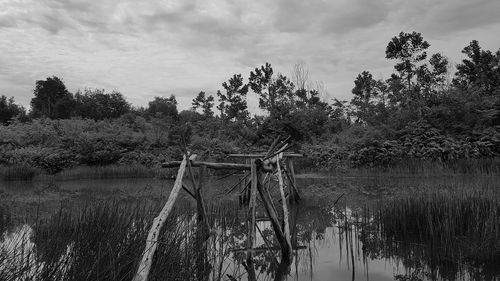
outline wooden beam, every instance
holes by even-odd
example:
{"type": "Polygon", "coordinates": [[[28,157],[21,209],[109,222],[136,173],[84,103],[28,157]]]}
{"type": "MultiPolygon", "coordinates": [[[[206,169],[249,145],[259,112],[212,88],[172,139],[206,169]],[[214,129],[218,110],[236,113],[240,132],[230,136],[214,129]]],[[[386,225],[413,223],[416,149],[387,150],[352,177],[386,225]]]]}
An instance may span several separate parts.
{"type": "MultiPolygon", "coordinates": [[[[256,247],[252,249],[244,248],[239,249],[237,248],[233,249],[229,249],[230,252],[238,253],[239,252],[246,252],[251,251],[255,253],[258,252],[278,251],[282,250],[281,249],[280,247],[270,247],[270,248],[266,246],[267,247],[256,247]]],[[[299,245],[295,247],[294,246],[293,250],[302,250],[307,249],[307,246],[301,245],[299,245]]]]}
{"type": "MultiPolygon", "coordinates": [[[[246,170],[250,171],[250,165],[246,164],[230,163],[217,163],[209,162],[195,161],[191,161],[191,166],[194,167],[206,166],[207,168],[214,169],[227,169],[242,170],[246,170]]],[[[182,161],[169,161],[171,162],[166,162],[161,165],[164,168],[171,168],[180,166],[181,162],[182,161]]]]}
{"type": "Polygon", "coordinates": [[[147,237],[146,244],[137,272],[134,277],[132,281],[147,281],[151,266],[153,262],[154,255],[156,251],[158,238],[160,231],[168,217],[178,196],[179,192],[182,187],[182,181],[188,160],[185,155],[179,168],[175,182],[172,190],[166,203],[158,215],[153,221],[153,223],[147,237]]]}
{"type": "MultiPolygon", "coordinates": [[[[230,154],[226,155],[229,157],[240,158],[265,158],[267,154],[263,153],[258,153],[256,154],[230,154]]],[[[304,155],[299,153],[283,153],[283,157],[304,157],[304,155]]]]}

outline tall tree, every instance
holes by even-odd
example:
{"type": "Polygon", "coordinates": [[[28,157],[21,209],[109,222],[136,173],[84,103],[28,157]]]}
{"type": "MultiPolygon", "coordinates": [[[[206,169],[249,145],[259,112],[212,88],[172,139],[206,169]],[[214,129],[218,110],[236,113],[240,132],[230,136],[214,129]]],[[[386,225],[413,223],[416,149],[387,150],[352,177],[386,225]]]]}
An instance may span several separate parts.
{"type": "Polygon", "coordinates": [[[221,111],[221,116],[227,120],[242,120],[246,119],[249,115],[247,103],[246,98],[248,91],[248,85],[243,83],[243,79],[240,73],[230,78],[228,82],[224,82],[222,85],[225,90],[224,95],[220,90],[217,93],[219,100],[219,104],[217,108],[221,111]]]}
{"type": "Polygon", "coordinates": [[[278,74],[277,77],[273,77],[273,70],[270,64],[266,63],[265,65],[254,69],[256,70],[250,72],[249,85],[252,90],[259,95],[259,107],[269,112],[271,118],[280,118],[296,106],[296,96],[294,90],[294,84],[285,76],[278,74]]]}
{"type": "Polygon", "coordinates": [[[31,101],[31,112],[34,117],[39,117],[43,116],[48,118],[59,119],[69,118],[73,110],[74,102],[73,96],[67,89],[62,80],[55,76],[49,77],[45,80],[36,81],[36,84],[34,92],[34,96],[31,101]]]}
{"type": "Polygon", "coordinates": [[[192,102],[192,106],[194,110],[201,108],[203,113],[206,117],[212,117],[214,113],[212,109],[214,105],[214,98],[212,95],[206,96],[206,94],[204,91],[200,91],[196,97],[192,102]]]}
{"type": "Polygon", "coordinates": [[[386,106],[385,108],[387,85],[382,81],[378,81],[374,79],[371,73],[367,71],[364,71],[360,74],[359,74],[354,82],[355,86],[352,90],[353,97],[351,103],[355,109],[354,115],[356,116],[358,122],[364,122],[369,124],[373,124],[382,122],[381,118],[385,115],[386,111],[386,106]]]}
{"type": "Polygon", "coordinates": [[[7,125],[11,120],[17,116],[24,114],[25,112],[24,108],[22,106],[15,104],[14,99],[13,97],[9,98],[5,97],[7,96],[2,95],[1,97],[0,95],[0,124],[2,124],[7,125]]]}
{"type": "Polygon", "coordinates": [[[401,80],[400,84],[404,87],[405,92],[404,94],[405,99],[403,102],[414,100],[418,98],[412,86],[413,85],[412,81],[417,75],[418,64],[425,60],[427,57],[427,48],[431,45],[426,41],[424,40],[421,34],[416,32],[408,33],[401,32],[397,37],[393,37],[386,47],[386,58],[398,61],[394,67],[398,74],[391,77],[392,83],[396,83],[396,79],[401,80]]]}
{"type": "Polygon", "coordinates": [[[456,78],[452,80],[454,85],[462,89],[467,89],[474,88],[485,95],[491,95],[500,92],[500,49],[495,54],[488,50],[482,50],[477,40],[474,40],[461,51],[468,57],[462,61],[462,63],[457,65],[456,78]]]}

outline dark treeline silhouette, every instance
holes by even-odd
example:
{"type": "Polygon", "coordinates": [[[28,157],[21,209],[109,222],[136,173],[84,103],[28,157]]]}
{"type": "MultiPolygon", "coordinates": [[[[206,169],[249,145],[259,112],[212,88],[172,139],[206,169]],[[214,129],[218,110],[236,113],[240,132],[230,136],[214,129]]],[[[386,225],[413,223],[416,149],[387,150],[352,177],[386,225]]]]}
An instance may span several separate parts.
{"type": "Polygon", "coordinates": [[[358,166],[378,166],[389,167],[410,159],[444,162],[456,159],[495,157],[500,154],[500,53],[482,49],[477,41],[473,41],[461,51],[465,57],[453,74],[448,60],[442,53],[428,54],[429,43],[418,32],[406,33],[402,32],[388,42],[385,57],[395,62],[394,71],[388,79],[374,79],[370,71],[364,70],[355,78],[351,101],[323,100],[321,87],[313,87],[307,69],[302,62],[296,65],[290,78],[276,72],[269,63],[254,69],[247,78],[238,73],[229,78],[213,96],[201,90],[193,100],[191,109],[178,112],[176,96],[156,97],[145,107],[132,107],[118,91],[109,92],[99,89],[86,89],[73,94],[67,90],[62,80],[55,76],[36,82],[29,113],[11,98],[0,96],[0,121],[5,125],[1,127],[0,164],[9,165],[19,164],[40,167],[53,172],[76,165],[135,163],[153,166],[163,160],[178,157],[180,152],[176,145],[183,142],[206,158],[220,158],[228,152],[253,150],[268,143],[278,134],[290,136],[300,150],[309,157],[306,161],[318,168],[340,169],[358,166]],[[257,95],[260,108],[267,114],[252,117],[248,110],[247,99],[249,95],[257,95]]]}

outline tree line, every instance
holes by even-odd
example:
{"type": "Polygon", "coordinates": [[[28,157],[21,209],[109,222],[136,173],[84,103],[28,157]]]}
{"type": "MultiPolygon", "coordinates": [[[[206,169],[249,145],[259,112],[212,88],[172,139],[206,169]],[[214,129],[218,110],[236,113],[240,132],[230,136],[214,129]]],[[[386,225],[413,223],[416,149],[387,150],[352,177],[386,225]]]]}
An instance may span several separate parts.
{"type": "MultiPolygon", "coordinates": [[[[156,97],[145,107],[132,107],[120,92],[115,91],[109,92],[99,89],[86,89],[73,94],[68,91],[62,80],[55,76],[36,82],[29,112],[15,103],[14,98],[0,97],[0,122],[10,126],[39,118],[58,119],[78,118],[95,120],[135,119],[140,118],[160,131],[168,132],[167,146],[180,141],[190,143],[191,137],[204,138],[209,143],[214,140],[231,143],[230,147],[237,147],[242,150],[263,144],[275,135],[289,135],[301,149],[314,159],[314,164],[321,167],[390,165],[406,158],[427,159],[442,161],[461,158],[495,157],[500,154],[500,49],[495,52],[484,50],[475,39],[461,50],[465,57],[456,67],[456,71],[451,73],[451,66],[446,56],[440,53],[428,54],[429,43],[417,32],[408,33],[402,32],[388,42],[385,54],[386,59],[394,61],[394,72],[386,79],[375,79],[369,70],[364,70],[355,78],[351,101],[326,100],[321,97],[321,87],[313,86],[306,66],[302,63],[296,64],[290,77],[277,73],[269,63],[256,68],[245,77],[241,74],[235,74],[221,84],[222,88],[213,95],[200,91],[192,101],[192,109],[179,111],[175,96],[156,97]],[[263,116],[251,115],[248,109],[247,99],[250,94],[256,95],[261,109],[267,113],[263,116]]],[[[153,142],[152,147],[159,146],[153,142]]]]}

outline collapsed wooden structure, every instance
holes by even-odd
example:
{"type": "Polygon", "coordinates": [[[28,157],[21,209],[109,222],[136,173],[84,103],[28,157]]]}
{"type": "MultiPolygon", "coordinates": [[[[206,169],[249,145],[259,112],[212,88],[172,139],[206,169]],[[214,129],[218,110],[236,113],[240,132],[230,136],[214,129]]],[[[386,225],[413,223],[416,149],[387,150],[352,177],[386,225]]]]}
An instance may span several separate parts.
{"type": "MultiPolygon", "coordinates": [[[[205,203],[202,195],[202,191],[207,168],[211,169],[236,170],[244,171],[245,174],[238,183],[226,191],[227,195],[240,187],[240,203],[247,205],[247,248],[241,250],[246,251],[246,261],[244,265],[248,273],[248,280],[256,280],[253,259],[255,248],[257,221],[256,215],[257,201],[258,195],[264,208],[273,230],[280,249],[281,263],[285,268],[290,266],[292,254],[292,246],[289,222],[289,205],[295,204],[300,198],[295,176],[293,161],[293,157],[303,157],[299,154],[284,152],[290,146],[284,141],[280,142],[277,138],[266,153],[246,154],[230,154],[229,157],[245,159],[245,163],[220,163],[196,161],[196,155],[184,155],[183,161],[174,161],[161,164],[165,168],[179,167],[173,188],[166,203],[161,211],[155,219],[149,232],[145,248],[134,281],[147,281],[158,242],[160,231],[168,216],[176,200],[181,189],[185,190],[188,194],[196,200],[198,222],[202,227],[202,232],[207,240],[210,232],[210,226],[207,219],[205,203]],[[270,191],[271,178],[277,178],[280,199],[274,201],[281,202],[282,219],[281,220],[270,191]],[[183,181],[186,167],[194,190],[190,189],[183,181]],[[198,181],[195,181],[193,167],[199,168],[198,181]]],[[[268,250],[272,248],[266,243],[268,250]]]]}

